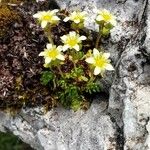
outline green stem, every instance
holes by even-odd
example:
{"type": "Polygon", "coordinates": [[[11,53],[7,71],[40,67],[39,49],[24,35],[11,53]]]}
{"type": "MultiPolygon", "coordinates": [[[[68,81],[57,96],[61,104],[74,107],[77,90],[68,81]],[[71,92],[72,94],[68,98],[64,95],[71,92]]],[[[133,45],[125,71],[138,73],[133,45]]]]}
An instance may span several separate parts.
{"type": "Polygon", "coordinates": [[[102,28],[103,30],[103,25],[101,26],[99,26],[99,30],[98,35],[96,41],[95,48],[98,49],[101,37],[101,33],[100,35],[102,28]]]}
{"type": "Polygon", "coordinates": [[[57,66],[58,69],[61,76],[64,77],[63,74],[62,70],[61,70],[60,66],[57,66]]]}
{"type": "Polygon", "coordinates": [[[51,30],[49,30],[49,33],[48,31],[47,35],[49,42],[53,44],[54,46],[54,42],[53,42],[51,30]]]}
{"type": "Polygon", "coordinates": [[[98,49],[100,40],[101,37],[99,33],[98,34],[95,46],[96,49],[98,49]]]}
{"type": "Polygon", "coordinates": [[[51,44],[54,44],[54,42],[52,38],[52,36],[51,27],[49,25],[44,31],[46,36],[47,36],[48,39],[51,44]]]}

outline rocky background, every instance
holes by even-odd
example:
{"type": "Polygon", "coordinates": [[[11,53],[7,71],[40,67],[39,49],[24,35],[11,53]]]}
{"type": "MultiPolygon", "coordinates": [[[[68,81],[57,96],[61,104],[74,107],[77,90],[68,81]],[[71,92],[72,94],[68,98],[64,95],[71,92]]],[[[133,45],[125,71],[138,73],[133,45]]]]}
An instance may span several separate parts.
{"type": "MultiPolygon", "coordinates": [[[[52,6],[69,9],[70,11],[78,9],[87,11],[90,17],[86,23],[86,27],[95,31],[97,31],[97,27],[91,21],[96,15],[93,10],[94,8],[102,9],[104,8],[109,10],[117,16],[118,25],[112,30],[110,38],[106,41],[102,43],[104,48],[111,53],[111,58],[115,67],[115,71],[114,75],[108,73],[106,78],[103,82],[106,94],[96,96],[90,108],[86,111],[81,110],[76,112],[59,107],[51,109],[51,110],[45,113],[43,107],[24,108],[18,113],[13,116],[3,111],[0,112],[0,130],[4,132],[11,132],[33,147],[38,150],[124,150],[150,150],[150,72],[150,0],[72,0],[60,0],[50,1],[48,7],[52,8],[52,6]]],[[[35,32],[34,23],[30,22],[29,21],[30,31],[35,32]]],[[[32,17],[33,13],[26,13],[26,15],[32,17]]],[[[37,48],[35,44],[35,51],[38,52],[37,48]]],[[[19,48],[23,51],[22,53],[26,56],[22,48],[19,48]]],[[[6,57],[5,62],[9,61],[6,57]]],[[[26,35],[24,39],[28,39],[26,35]]],[[[33,76],[29,71],[29,75],[33,76]]],[[[5,49],[2,47],[1,51],[5,49]]]]}

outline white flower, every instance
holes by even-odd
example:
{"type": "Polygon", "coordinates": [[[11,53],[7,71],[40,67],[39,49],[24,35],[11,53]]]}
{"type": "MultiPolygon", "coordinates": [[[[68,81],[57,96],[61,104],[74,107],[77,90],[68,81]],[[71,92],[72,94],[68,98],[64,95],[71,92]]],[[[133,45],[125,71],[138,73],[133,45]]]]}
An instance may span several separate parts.
{"type": "Polygon", "coordinates": [[[80,49],[80,45],[82,42],[82,40],[86,40],[86,37],[85,36],[81,36],[74,31],[71,32],[70,31],[68,35],[63,35],[61,38],[61,39],[64,44],[63,50],[66,51],[64,50],[71,49],[75,49],[77,51],[81,50],[80,49]]]}
{"type": "Polygon", "coordinates": [[[60,46],[56,47],[56,46],[51,44],[47,44],[46,48],[47,46],[47,49],[46,49],[38,55],[40,56],[44,56],[45,60],[45,64],[49,64],[52,60],[54,60],[58,59],[63,61],[64,59],[65,61],[65,58],[63,54],[61,53],[62,49],[62,46],[60,46]]]}
{"type": "Polygon", "coordinates": [[[114,70],[113,66],[110,64],[110,60],[108,59],[110,55],[110,53],[102,53],[98,51],[98,50],[94,48],[93,51],[93,56],[89,57],[85,60],[86,62],[91,64],[95,67],[94,71],[94,75],[97,75],[104,72],[106,70],[114,70]]]}
{"type": "Polygon", "coordinates": [[[42,11],[37,13],[33,15],[33,17],[38,19],[40,21],[42,29],[43,28],[45,28],[49,22],[51,25],[57,25],[59,23],[60,17],[59,19],[57,15],[56,17],[56,13],[60,10],[55,9],[51,11],[42,11]]]}
{"type": "Polygon", "coordinates": [[[87,13],[85,11],[81,12],[77,11],[75,11],[71,13],[70,16],[65,18],[64,21],[65,22],[69,21],[70,20],[76,23],[76,24],[83,23],[86,18],[87,13]]]}
{"type": "Polygon", "coordinates": [[[109,23],[114,26],[116,26],[117,21],[116,23],[116,17],[107,10],[105,9],[103,10],[98,12],[98,14],[96,18],[96,21],[99,22],[104,21],[105,23],[109,23]]]}

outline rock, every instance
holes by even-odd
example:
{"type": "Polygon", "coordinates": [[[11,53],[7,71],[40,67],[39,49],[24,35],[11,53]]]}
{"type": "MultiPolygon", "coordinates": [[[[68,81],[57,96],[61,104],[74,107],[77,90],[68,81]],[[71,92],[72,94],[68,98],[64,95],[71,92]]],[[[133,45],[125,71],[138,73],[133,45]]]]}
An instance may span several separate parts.
{"type": "Polygon", "coordinates": [[[74,112],[70,110],[66,110],[63,108],[57,108],[50,111],[45,114],[43,113],[42,109],[36,108],[38,109],[23,110],[17,115],[13,117],[0,111],[0,113],[2,120],[0,124],[0,131],[4,126],[3,130],[10,131],[14,134],[18,136],[25,142],[29,143],[33,147],[37,149],[44,150],[73,150],[80,149],[84,150],[91,149],[89,150],[102,149],[115,149],[117,136],[116,133],[116,128],[115,123],[112,122],[110,116],[106,115],[105,111],[107,108],[107,103],[103,96],[98,98],[100,99],[95,100],[89,110],[85,111],[79,110],[81,111],[74,112]],[[43,122],[42,125],[38,126],[37,122],[43,122]]]}
{"type": "Polygon", "coordinates": [[[114,75],[108,73],[103,85],[106,86],[106,91],[110,91],[109,98],[109,102],[103,95],[94,100],[90,108],[85,112],[81,110],[76,112],[70,110],[66,110],[60,107],[52,110],[44,114],[42,108],[24,109],[14,117],[10,116],[4,112],[0,112],[1,121],[0,124],[0,130],[5,132],[9,130],[36,149],[39,150],[115,150],[150,150],[150,120],[149,122],[150,114],[149,110],[150,108],[150,64],[149,60],[150,52],[150,31],[149,33],[150,25],[150,1],[148,0],[139,1],[131,0],[118,0],[114,1],[108,0],[81,0],[83,1],[75,0],[56,0],[57,4],[62,8],[66,8],[71,11],[77,9],[86,10],[91,17],[86,23],[86,27],[95,31],[97,30],[97,26],[93,25],[92,20],[95,16],[93,9],[98,8],[98,9],[105,8],[109,10],[117,16],[118,21],[118,25],[113,29],[109,40],[102,44],[103,48],[111,53],[113,64],[116,69],[114,75]]]}

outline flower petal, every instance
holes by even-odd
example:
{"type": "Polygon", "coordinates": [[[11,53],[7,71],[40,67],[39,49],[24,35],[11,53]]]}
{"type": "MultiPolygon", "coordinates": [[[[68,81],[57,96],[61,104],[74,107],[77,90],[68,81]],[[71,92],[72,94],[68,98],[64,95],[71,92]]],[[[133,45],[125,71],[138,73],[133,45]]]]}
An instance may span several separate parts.
{"type": "Polygon", "coordinates": [[[96,21],[101,21],[105,19],[100,15],[99,14],[96,18],[96,21]]]}
{"type": "Polygon", "coordinates": [[[85,40],[88,39],[84,36],[81,36],[80,35],[79,40],[85,40]]]}
{"type": "Polygon", "coordinates": [[[70,47],[68,45],[64,45],[63,47],[63,51],[65,51],[70,47]]]}
{"type": "Polygon", "coordinates": [[[52,19],[53,20],[59,21],[61,19],[59,17],[55,16],[53,16],[52,19]]]}
{"type": "Polygon", "coordinates": [[[87,63],[94,64],[94,62],[95,62],[93,57],[89,57],[90,58],[86,58],[85,62],[86,60],[87,63]]]}
{"type": "Polygon", "coordinates": [[[76,36],[76,32],[74,31],[72,31],[68,33],[70,34],[68,35],[72,36],[76,36]]]}
{"type": "Polygon", "coordinates": [[[65,59],[64,55],[60,54],[57,56],[57,59],[61,60],[65,60],[65,59]]]}
{"type": "Polygon", "coordinates": [[[70,17],[67,17],[62,21],[66,22],[70,20],[70,17]]]}
{"type": "Polygon", "coordinates": [[[49,44],[46,45],[47,50],[48,49],[50,49],[54,46],[53,45],[49,43],[49,44]]]}
{"type": "Polygon", "coordinates": [[[32,16],[35,18],[40,18],[41,17],[41,13],[39,12],[35,14],[32,16]]]}
{"type": "Polygon", "coordinates": [[[51,58],[50,57],[46,57],[45,60],[45,64],[47,64],[51,62],[51,58]]]}
{"type": "Polygon", "coordinates": [[[59,12],[59,9],[55,9],[50,12],[52,12],[56,13],[59,12]]]}
{"type": "Polygon", "coordinates": [[[74,19],[74,21],[76,24],[80,23],[80,19],[74,19]]]}
{"type": "Polygon", "coordinates": [[[63,49],[63,45],[62,47],[61,45],[57,47],[58,51],[60,51],[60,53],[63,49]]]}
{"type": "Polygon", "coordinates": [[[107,60],[110,56],[110,53],[103,53],[103,58],[104,56],[107,60]]]}
{"type": "Polygon", "coordinates": [[[75,46],[72,47],[77,51],[81,50],[80,49],[80,47],[77,43],[75,46]]]}
{"type": "Polygon", "coordinates": [[[43,51],[38,55],[41,56],[45,56],[45,52],[43,51]]]}
{"type": "Polygon", "coordinates": [[[116,26],[117,23],[115,19],[111,19],[113,20],[110,20],[110,23],[114,26],[116,26]]]}
{"type": "Polygon", "coordinates": [[[60,37],[63,42],[67,40],[67,36],[66,35],[62,35],[64,36],[60,37]]]}
{"type": "Polygon", "coordinates": [[[95,47],[93,50],[93,55],[96,56],[100,54],[100,53],[95,47]]]}
{"type": "Polygon", "coordinates": [[[47,26],[47,21],[42,21],[41,23],[41,27],[44,28],[47,26]]]}
{"type": "Polygon", "coordinates": [[[101,70],[99,67],[95,67],[94,71],[94,75],[96,75],[100,74],[101,70]]]}
{"type": "Polygon", "coordinates": [[[107,64],[106,66],[106,70],[114,70],[113,66],[111,64],[107,64]]]}

